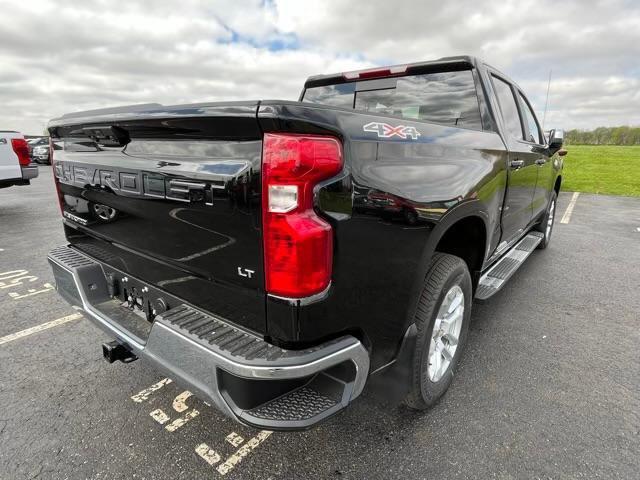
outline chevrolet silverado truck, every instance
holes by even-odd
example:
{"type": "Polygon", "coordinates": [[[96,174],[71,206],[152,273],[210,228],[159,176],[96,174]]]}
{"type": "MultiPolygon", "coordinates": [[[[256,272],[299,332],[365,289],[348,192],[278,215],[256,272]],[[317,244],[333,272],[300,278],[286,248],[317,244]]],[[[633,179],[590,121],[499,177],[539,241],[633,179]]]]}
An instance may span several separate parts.
{"type": "Polygon", "coordinates": [[[101,347],[108,362],[145,359],[196,395],[245,425],[273,430],[305,429],[349,406],[366,388],[403,401],[411,408],[424,409],[434,404],[449,387],[466,341],[473,301],[493,296],[534,250],[549,246],[562,176],[562,131],[552,130],[547,140],[524,92],[506,76],[476,58],[465,56],[404,65],[310,77],[297,101],[257,101],[166,106],[151,104],[67,114],[48,123],[51,140],[65,147],[51,154],[67,243],[49,254],[59,294],[115,339],[101,347]]]}
{"type": "Polygon", "coordinates": [[[29,185],[32,178],[38,177],[38,169],[37,165],[31,163],[31,159],[27,142],[22,134],[15,131],[0,130],[0,189],[18,185],[29,185]]]}

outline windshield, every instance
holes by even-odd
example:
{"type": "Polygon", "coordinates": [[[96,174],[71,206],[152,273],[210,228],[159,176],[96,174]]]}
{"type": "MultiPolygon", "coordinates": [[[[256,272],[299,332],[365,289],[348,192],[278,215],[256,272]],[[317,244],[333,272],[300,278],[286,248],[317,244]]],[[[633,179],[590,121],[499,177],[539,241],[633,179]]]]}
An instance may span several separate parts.
{"type": "Polygon", "coordinates": [[[307,102],[341,107],[417,120],[422,120],[440,124],[480,130],[482,129],[479,105],[472,72],[468,70],[460,71],[433,73],[393,78],[371,80],[308,88],[304,92],[303,101],[307,102]]]}

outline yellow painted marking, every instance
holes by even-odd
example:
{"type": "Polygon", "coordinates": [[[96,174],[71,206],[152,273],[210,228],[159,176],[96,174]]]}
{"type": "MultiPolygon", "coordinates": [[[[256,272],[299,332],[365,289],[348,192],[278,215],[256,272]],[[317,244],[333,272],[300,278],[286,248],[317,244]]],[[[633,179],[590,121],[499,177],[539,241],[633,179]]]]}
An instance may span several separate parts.
{"type": "Polygon", "coordinates": [[[169,416],[164,413],[162,409],[157,409],[151,412],[150,411],[150,416],[157,422],[163,425],[169,421],[170,420],[169,416]]]}
{"type": "Polygon", "coordinates": [[[147,388],[132,396],[131,397],[132,400],[137,403],[141,403],[148,399],[154,392],[171,383],[172,383],[172,380],[168,378],[164,378],[157,383],[147,388]]]}
{"type": "Polygon", "coordinates": [[[570,221],[571,216],[576,203],[579,196],[579,192],[574,192],[572,197],[562,218],[560,223],[563,224],[568,224],[570,221]]]}
{"type": "Polygon", "coordinates": [[[45,293],[53,290],[54,289],[53,285],[49,284],[50,283],[46,283],[42,286],[46,287],[44,289],[36,291],[37,290],[29,289],[27,294],[21,295],[15,292],[9,292],[8,295],[14,299],[19,299],[28,297],[42,293],[45,293]]]}
{"type": "Polygon", "coordinates": [[[32,334],[36,333],[82,318],[82,314],[76,313],[48,322],[17,332],[6,336],[0,337],[0,345],[28,336],[32,334]]]}
{"type": "Polygon", "coordinates": [[[19,276],[28,274],[28,270],[13,270],[15,271],[0,272],[0,280],[6,280],[14,278],[19,276]]]}
{"type": "Polygon", "coordinates": [[[192,394],[190,391],[185,391],[174,398],[173,402],[173,409],[177,412],[181,413],[189,408],[185,402],[192,394]]]}
{"type": "Polygon", "coordinates": [[[195,447],[195,452],[210,465],[212,466],[216,464],[221,461],[221,456],[215,451],[209,447],[206,443],[202,443],[195,447]]]}
{"type": "Polygon", "coordinates": [[[256,436],[252,438],[221,464],[217,467],[217,471],[222,475],[225,475],[231,471],[245,457],[256,448],[270,436],[272,432],[264,430],[259,432],[256,436]]]}
{"type": "Polygon", "coordinates": [[[23,275],[15,278],[12,278],[10,282],[0,282],[0,289],[3,289],[21,285],[23,284],[22,280],[28,280],[26,281],[32,282],[37,281],[38,277],[31,275],[23,275]]]}
{"type": "Polygon", "coordinates": [[[237,447],[244,442],[244,440],[241,436],[234,432],[232,432],[226,437],[226,441],[232,445],[232,446],[237,447]]]}
{"type": "Polygon", "coordinates": [[[173,432],[185,425],[189,421],[199,415],[199,411],[193,408],[184,415],[165,426],[165,429],[170,432],[173,432]]]}

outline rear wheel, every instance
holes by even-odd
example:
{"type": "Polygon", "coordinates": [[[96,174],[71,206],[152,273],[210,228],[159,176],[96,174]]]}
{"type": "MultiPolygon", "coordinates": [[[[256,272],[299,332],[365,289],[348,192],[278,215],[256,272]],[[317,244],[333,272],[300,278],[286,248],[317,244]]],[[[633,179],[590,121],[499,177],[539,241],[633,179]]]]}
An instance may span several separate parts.
{"type": "Polygon", "coordinates": [[[448,388],[451,382],[466,340],[470,316],[472,299],[472,288],[471,279],[466,263],[461,259],[455,256],[437,253],[433,258],[425,279],[415,319],[418,335],[413,357],[412,376],[410,390],[405,402],[411,408],[421,410],[434,405],[448,388]]]}
{"type": "Polygon", "coordinates": [[[542,241],[538,244],[538,249],[545,249],[549,245],[554,224],[557,199],[557,195],[555,191],[554,191],[551,196],[547,210],[541,221],[534,229],[543,233],[544,233],[544,237],[542,241]]]}

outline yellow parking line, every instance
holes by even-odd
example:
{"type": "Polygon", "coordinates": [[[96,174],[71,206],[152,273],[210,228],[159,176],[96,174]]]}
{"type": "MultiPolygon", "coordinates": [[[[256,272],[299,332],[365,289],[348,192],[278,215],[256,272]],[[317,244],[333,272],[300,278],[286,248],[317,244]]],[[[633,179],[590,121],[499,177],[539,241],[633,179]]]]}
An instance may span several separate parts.
{"type": "Polygon", "coordinates": [[[164,378],[164,379],[132,396],[131,397],[132,400],[137,403],[141,403],[145,401],[156,391],[173,382],[170,378],[164,378]]]}
{"type": "Polygon", "coordinates": [[[6,336],[0,337],[0,345],[25,337],[30,335],[36,333],[82,318],[82,314],[76,313],[71,315],[70,315],[29,328],[6,336]]]}
{"type": "Polygon", "coordinates": [[[252,438],[221,464],[216,469],[221,475],[225,475],[228,473],[250,453],[270,436],[273,432],[264,430],[259,432],[256,436],[252,438]]]}

